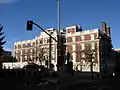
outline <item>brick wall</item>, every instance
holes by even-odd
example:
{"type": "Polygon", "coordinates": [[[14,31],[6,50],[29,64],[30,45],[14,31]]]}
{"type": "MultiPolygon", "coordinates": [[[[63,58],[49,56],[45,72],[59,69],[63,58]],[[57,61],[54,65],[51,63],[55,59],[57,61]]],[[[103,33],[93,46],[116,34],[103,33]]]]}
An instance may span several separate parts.
{"type": "Polygon", "coordinates": [[[94,33],[94,38],[95,40],[99,37],[97,37],[97,33],[94,33]]]}
{"type": "Polygon", "coordinates": [[[80,49],[81,51],[81,45],[80,44],[76,44],[76,62],[80,62],[81,56],[80,49]]]}

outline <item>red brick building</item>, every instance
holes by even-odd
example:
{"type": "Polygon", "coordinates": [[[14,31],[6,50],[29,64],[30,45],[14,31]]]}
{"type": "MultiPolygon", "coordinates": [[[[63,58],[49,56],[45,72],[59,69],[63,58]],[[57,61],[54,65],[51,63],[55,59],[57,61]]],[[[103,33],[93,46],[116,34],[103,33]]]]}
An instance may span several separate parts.
{"type": "MultiPolygon", "coordinates": [[[[67,51],[69,51],[71,55],[71,58],[70,58],[73,63],[73,69],[77,70],[86,71],[90,71],[90,54],[93,50],[92,63],[93,61],[93,71],[98,72],[102,71],[101,70],[102,65],[106,64],[105,63],[104,61],[104,64],[102,64],[100,63],[104,60],[102,59],[106,59],[106,63],[109,57],[110,53],[110,52],[112,48],[111,39],[110,27],[107,26],[105,22],[103,22],[102,25],[102,30],[98,29],[86,30],[82,30],[82,28],[78,26],[71,26],[66,28],[66,39],[67,51]]],[[[108,64],[107,66],[109,66],[108,64]]]]}

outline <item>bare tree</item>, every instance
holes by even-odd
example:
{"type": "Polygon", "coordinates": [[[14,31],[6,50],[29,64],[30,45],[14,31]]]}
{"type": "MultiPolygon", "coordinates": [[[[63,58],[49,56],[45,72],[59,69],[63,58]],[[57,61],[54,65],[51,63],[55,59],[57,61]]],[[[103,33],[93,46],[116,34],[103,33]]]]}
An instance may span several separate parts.
{"type": "Polygon", "coordinates": [[[36,54],[36,59],[39,59],[40,64],[42,65],[42,62],[45,61],[46,61],[47,57],[46,59],[47,55],[46,56],[47,53],[46,48],[40,47],[38,49],[37,47],[36,54]]]}
{"type": "Polygon", "coordinates": [[[26,50],[24,57],[27,56],[27,60],[24,61],[30,62],[31,60],[30,55],[30,51],[28,50],[26,50]]]}
{"type": "Polygon", "coordinates": [[[95,44],[94,49],[91,49],[91,44],[86,44],[84,51],[83,49],[82,52],[83,53],[85,54],[85,61],[88,63],[90,63],[90,67],[92,75],[92,81],[93,79],[93,64],[96,63],[97,63],[96,57],[97,53],[97,48],[95,44]]]}

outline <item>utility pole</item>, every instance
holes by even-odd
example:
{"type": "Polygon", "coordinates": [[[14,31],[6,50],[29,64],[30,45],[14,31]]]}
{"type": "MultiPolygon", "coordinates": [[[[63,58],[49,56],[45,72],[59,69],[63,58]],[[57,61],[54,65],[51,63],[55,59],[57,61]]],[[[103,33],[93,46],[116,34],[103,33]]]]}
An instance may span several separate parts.
{"type": "MultiPolygon", "coordinates": [[[[50,35],[49,42],[49,67],[50,69],[51,59],[51,44],[52,46],[51,41],[52,39],[50,35]]],[[[51,33],[50,34],[51,36],[51,33]]]]}
{"type": "Polygon", "coordinates": [[[58,0],[58,32],[60,32],[60,0],[58,0]]]}
{"type": "MultiPolygon", "coordinates": [[[[60,63],[61,61],[60,60],[60,56],[58,55],[61,50],[61,40],[60,27],[60,0],[56,0],[58,1],[58,27],[57,36],[58,40],[57,47],[57,71],[61,70],[60,69],[60,65],[61,67],[60,63]],[[59,50],[60,50],[60,51],[59,52],[59,50]]],[[[61,54],[61,53],[60,52],[60,54],[61,54]]]]}
{"type": "MultiPolygon", "coordinates": [[[[57,38],[58,39],[57,46],[57,71],[59,72],[60,70],[61,65],[60,64],[61,61],[59,60],[61,59],[59,55],[59,52],[61,56],[61,41],[60,28],[60,0],[56,0],[58,1],[58,25],[57,38]]],[[[59,77],[59,73],[58,74],[57,87],[56,89],[59,90],[59,83],[60,85],[59,77]]]]}

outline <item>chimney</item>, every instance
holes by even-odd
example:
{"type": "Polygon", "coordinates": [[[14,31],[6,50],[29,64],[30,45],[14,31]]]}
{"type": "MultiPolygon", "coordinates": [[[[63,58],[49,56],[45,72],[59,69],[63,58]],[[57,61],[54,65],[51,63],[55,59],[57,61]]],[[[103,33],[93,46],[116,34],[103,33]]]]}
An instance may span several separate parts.
{"type": "Polygon", "coordinates": [[[106,22],[102,22],[102,32],[106,33],[106,22]]]}
{"type": "Polygon", "coordinates": [[[79,30],[82,31],[82,26],[80,26],[79,30]]]}
{"type": "Polygon", "coordinates": [[[76,32],[81,32],[82,31],[82,27],[80,26],[76,26],[76,32]]]}
{"type": "Polygon", "coordinates": [[[106,32],[108,36],[111,36],[110,27],[108,26],[107,25],[106,32]]]}

